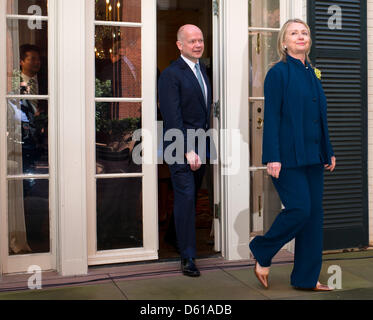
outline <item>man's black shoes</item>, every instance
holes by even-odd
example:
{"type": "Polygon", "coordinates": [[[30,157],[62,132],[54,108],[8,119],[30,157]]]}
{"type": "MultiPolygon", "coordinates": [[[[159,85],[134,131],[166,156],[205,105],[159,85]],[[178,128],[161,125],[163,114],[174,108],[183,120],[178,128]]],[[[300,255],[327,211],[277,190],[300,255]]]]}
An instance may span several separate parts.
{"type": "Polygon", "coordinates": [[[198,277],[200,276],[200,272],[197,268],[195,264],[195,260],[191,258],[186,258],[188,259],[181,259],[181,269],[184,275],[192,277],[198,277]]]}

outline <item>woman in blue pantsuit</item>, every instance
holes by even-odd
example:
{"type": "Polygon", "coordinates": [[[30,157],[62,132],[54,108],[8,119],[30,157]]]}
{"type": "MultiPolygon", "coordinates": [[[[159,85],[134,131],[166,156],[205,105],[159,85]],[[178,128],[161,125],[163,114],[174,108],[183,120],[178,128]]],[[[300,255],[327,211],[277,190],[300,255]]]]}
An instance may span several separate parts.
{"type": "Polygon", "coordinates": [[[328,291],[332,289],[318,281],[322,263],[323,229],[323,211],[322,206],[324,169],[334,171],[336,161],[329,138],[326,109],[327,105],[325,96],[317,74],[318,70],[312,68],[308,55],[311,47],[310,27],[300,19],[291,19],[284,24],[278,36],[278,52],[281,59],[268,71],[264,85],[265,106],[264,117],[263,150],[262,162],[267,165],[267,171],[270,176],[284,206],[265,236],[256,236],[250,243],[250,249],[256,261],[254,271],[260,282],[267,288],[269,269],[273,257],[286,243],[295,238],[294,267],[291,276],[291,285],[296,288],[311,289],[319,291],[328,291]]]}

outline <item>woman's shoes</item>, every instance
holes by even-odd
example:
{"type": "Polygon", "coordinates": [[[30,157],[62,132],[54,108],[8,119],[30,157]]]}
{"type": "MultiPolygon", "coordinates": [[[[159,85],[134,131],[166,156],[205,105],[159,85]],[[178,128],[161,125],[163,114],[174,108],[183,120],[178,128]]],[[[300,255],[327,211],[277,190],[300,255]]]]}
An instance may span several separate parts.
{"type": "Polygon", "coordinates": [[[309,290],[313,291],[322,292],[326,292],[333,291],[334,289],[329,287],[329,286],[322,284],[319,282],[317,282],[316,287],[312,288],[306,288],[294,287],[295,289],[300,290],[304,290],[309,291],[309,290]]]}
{"type": "MultiPolygon", "coordinates": [[[[254,273],[257,278],[264,288],[268,289],[269,286],[268,281],[268,274],[270,273],[262,273],[258,272],[257,268],[258,266],[259,265],[257,260],[255,260],[254,273]]],[[[295,289],[318,291],[319,292],[324,292],[333,291],[334,289],[329,287],[329,286],[322,284],[319,282],[317,282],[316,287],[310,289],[306,289],[295,287],[295,289]]]]}
{"type": "Polygon", "coordinates": [[[262,274],[257,271],[258,262],[255,259],[254,273],[257,278],[262,285],[267,289],[268,287],[268,273],[266,274],[262,274]]]}
{"type": "Polygon", "coordinates": [[[329,291],[333,291],[334,289],[329,287],[329,286],[322,284],[319,282],[318,281],[316,287],[311,290],[314,291],[320,291],[324,292],[329,291]]]}

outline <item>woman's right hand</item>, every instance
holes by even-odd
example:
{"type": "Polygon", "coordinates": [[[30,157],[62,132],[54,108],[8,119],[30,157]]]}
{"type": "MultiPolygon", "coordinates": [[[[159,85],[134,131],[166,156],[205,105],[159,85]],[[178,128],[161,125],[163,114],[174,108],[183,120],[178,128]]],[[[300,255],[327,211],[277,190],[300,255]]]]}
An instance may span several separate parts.
{"type": "Polygon", "coordinates": [[[281,163],[279,162],[271,162],[267,163],[267,173],[271,176],[275,178],[279,178],[279,176],[281,168],[281,163]]]}

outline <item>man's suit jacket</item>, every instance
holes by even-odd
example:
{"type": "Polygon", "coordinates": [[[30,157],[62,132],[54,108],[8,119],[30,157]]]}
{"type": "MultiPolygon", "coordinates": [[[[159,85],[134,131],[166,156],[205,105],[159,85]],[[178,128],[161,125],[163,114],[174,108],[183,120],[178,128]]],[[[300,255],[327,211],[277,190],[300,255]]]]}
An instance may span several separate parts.
{"type": "MultiPolygon", "coordinates": [[[[205,131],[209,130],[209,123],[211,108],[211,100],[212,100],[210,83],[207,77],[205,67],[200,61],[201,71],[207,87],[207,106],[204,97],[198,81],[194,73],[182,57],[180,57],[163,71],[160,76],[158,84],[159,98],[160,109],[164,123],[164,133],[171,129],[178,129],[183,133],[184,141],[184,153],[191,151],[187,144],[187,129],[201,129],[205,131]]],[[[194,151],[198,154],[206,152],[209,157],[209,141],[206,142],[207,150],[198,150],[197,142],[194,151]]],[[[164,149],[173,141],[164,141],[164,149]]]]}
{"type": "Polygon", "coordinates": [[[38,73],[38,77],[39,95],[48,95],[48,76],[49,75],[45,74],[38,73]]]}

